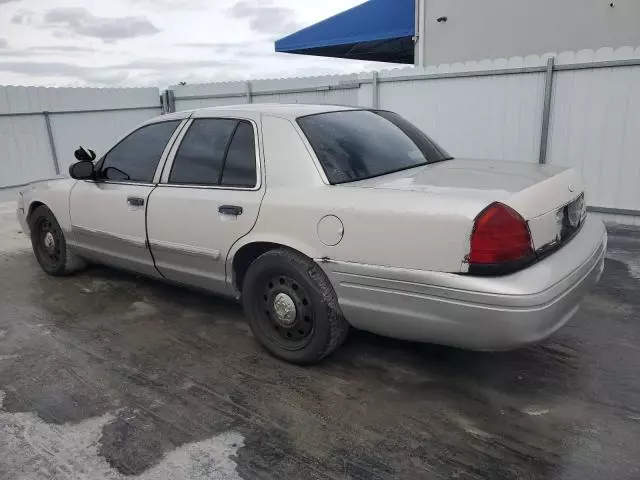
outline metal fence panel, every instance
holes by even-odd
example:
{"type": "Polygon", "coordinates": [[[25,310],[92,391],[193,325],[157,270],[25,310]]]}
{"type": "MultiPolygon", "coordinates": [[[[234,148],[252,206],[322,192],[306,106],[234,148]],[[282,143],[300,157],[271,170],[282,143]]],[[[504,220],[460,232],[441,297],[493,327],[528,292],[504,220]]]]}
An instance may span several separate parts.
{"type": "Polygon", "coordinates": [[[122,136],[139,124],[158,114],[155,110],[143,109],[124,112],[118,110],[107,112],[93,112],[74,114],[51,114],[52,131],[58,154],[58,159],[61,173],[65,175],[68,173],[68,168],[75,160],[73,153],[80,145],[93,149],[99,157],[122,136]]]}
{"type": "Polygon", "coordinates": [[[55,175],[54,165],[51,159],[51,155],[44,118],[41,114],[32,116],[0,117],[0,187],[14,185],[23,184],[35,179],[51,177],[55,175]]]}
{"type": "MultiPolygon", "coordinates": [[[[224,105],[251,102],[262,103],[325,103],[379,107],[399,112],[428,133],[456,157],[490,158],[571,166],[580,170],[587,181],[590,205],[626,210],[627,218],[630,211],[640,211],[640,164],[637,160],[640,142],[640,49],[625,47],[616,50],[606,49],[527,56],[429,67],[425,69],[408,68],[353,75],[251,81],[251,96],[246,98],[247,82],[236,82],[175,87],[180,109],[211,105],[224,105]],[[550,126],[545,139],[543,124],[550,126]],[[551,95],[545,97],[545,85],[551,95]],[[546,62],[552,56],[556,62],[546,62]]],[[[610,212],[597,214],[617,221],[619,216],[610,212]]]]}
{"type": "Polygon", "coordinates": [[[0,86],[0,189],[54,176],[56,172],[53,151],[57,153],[60,173],[65,175],[69,164],[73,161],[73,151],[81,144],[93,148],[100,153],[138,123],[160,114],[159,90],[155,88],[53,88],[0,86]],[[50,131],[48,131],[44,112],[48,112],[50,131]]]}
{"type": "Polygon", "coordinates": [[[455,156],[489,158],[528,162],[543,162],[574,167],[581,171],[588,184],[590,205],[625,210],[624,216],[609,212],[596,215],[619,222],[622,217],[629,222],[630,212],[640,211],[640,163],[636,160],[640,147],[640,54],[640,48],[623,47],[616,50],[604,49],[488,60],[460,64],[432,66],[425,69],[406,68],[353,75],[251,81],[251,98],[245,97],[246,82],[195,85],[175,87],[180,109],[208,105],[224,105],[251,102],[326,103],[379,107],[399,112],[428,133],[455,156]],[[545,141],[541,125],[549,121],[548,137],[545,141]],[[546,97],[549,108],[545,110],[545,83],[552,96],[546,97]],[[551,56],[556,62],[547,63],[551,56]]]}
{"type": "Polygon", "coordinates": [[[175,111],[181,111],[188,110],[197,108],[212,107],[247,103],[247,82],[222,82],[214,84],[180,85],[171,87],[175,96],[175,111]]]}
{"type": "Polygon", "coordinates": [[[229,105],[233,105],[245,103],[243,97],[229,97],[225,98],[218,98],[196,99],[176,99],[176,111],[181,111],[209,107],[213,107],[229,105]]]}
{"type": "MultiPolygon", "coordinates": [[[[640,164],[637,160],[640,144],[640,48],[624,47],[616,50],[605,49],[490,60],[417,69],[411,68],[347,75],[231,82],[174,86],[170,92],[175,100],[175,110],[248,103],[322,103],[384,108],[401,113],[427,132],[454,155],[460,157],[480,157],[571,166],[581,171],[588,184],[590,206],[605,207],[597,215],[627,224],[640,208],[640,164]],[[540,160],[546,78],[546,84],[551,93],[547,154],[540,160]],[[546,63],[550,56],[555,57],[555,65],[546,63]]],[[[41,112],[48,111],[51,138],[57,152],[60,171],[64,174],[72,160],[72,151],[80,144],[93,148],[100,154],[119,137],[136,124],[161,113],[158,89],[67,89],[0,87],[0,187],[28,182],[55,174],[45,119],[41,112]]]]}
{"type": "Polygon", "coordinates": [[[340,89],[336,90],[330,90],[311,92],[291,93],[269,94],[261,94],[254,97],[254,102],[265,103],[296,103],[319,104],[345,105],[354,106],[358,106],[358,94],[357,89],[340,89]]]}
{"type": "Polygon", "coordinates": [[[364,75],[367,79],[371,79],[371,74],[357,75],[327,76],[317,77],[258,80],[250,82],[228,82],[194,85],[180,85],[171,87],[175,94],[177,111],[199,108],[251,103],[308,103],[370,106],[371,99],[367,98],[363,101],[359,86],[359,79],[364,75]]]}
{"type": "Polygon", "coordinates": [[[538,159],[544,77],[542,73],[504,75],[493,77],[474,77],[380,83],[380,107],[400,113],[426,132],[454,156],[477,158],[493,158],[517,161],[534,162],[538,159]]]}
{"type": "Polygon", "coordinates": [[[640,163],[639,159],[640,145],[640,67],[621,67],[592,70],[562,71],[555,74],[554,99],[552,104],[549,163],[573,167],[581,171],[587,183],[590,205],[623,209],[640,210],[640,163]]]}

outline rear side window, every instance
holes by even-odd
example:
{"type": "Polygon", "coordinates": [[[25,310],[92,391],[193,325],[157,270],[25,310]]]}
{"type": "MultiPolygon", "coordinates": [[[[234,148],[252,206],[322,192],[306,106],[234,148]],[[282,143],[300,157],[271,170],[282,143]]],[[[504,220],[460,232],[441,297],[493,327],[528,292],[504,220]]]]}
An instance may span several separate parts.
{"type": "Polygon", "coordinates": [[[255,144],[253,128],[249,122],[230,119],[197,119],[192,124],[184,137],[176,155],[168,183],[199,185],[245,187],[250,188],[256,186],[256,167],[255,144]]]}
{"type": "Polygon", "coordinates": [[[222,170],[224,159],[238,121],[223,119],[200,119],[194,121],[184,137],[175,157],[169,179],[169,183],[203,185],[218,185],[222,170]]]}
{"type": "Polygon", "coordinates": [[[361,110],[352,110],[324,113],[302,117],[297,120],[315,152],[330,182],[336,184],[360,180],[451,158],[447,153],[420,130],[398,115],[390,112],[361,110]]]}
{"type": "Polygon", "coordinates": [[[256,184],[256,169],[255,142],[253,128],[248,122],[240,122],[234,135],[227,154],[221,184],[226,186],[247,187],[254,187],[256,184]]]}
{"type": "Polygon", "coordinates": [[[143,127],[133,132],[108,152],[102,162],[100,177],[108,180],[137,182],[148,183],[152,182],[158,163],[167,144],[181,120],[176,120],[151,124],[143,127]]]}

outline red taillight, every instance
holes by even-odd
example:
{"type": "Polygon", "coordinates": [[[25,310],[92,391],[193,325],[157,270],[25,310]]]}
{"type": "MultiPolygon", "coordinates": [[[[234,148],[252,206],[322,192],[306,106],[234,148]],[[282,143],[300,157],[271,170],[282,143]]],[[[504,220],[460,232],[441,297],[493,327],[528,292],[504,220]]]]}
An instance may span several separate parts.
{"type": "Polygon", "coordinates": [[[514,262],[525,261],[532,259],[534,254],[529,230],[526,222],[515,210],[501,203],[493,203],[479,214],[476,219],[471,237],[471,247],[468,259],[470,266],[497,266],[514,262]]]}

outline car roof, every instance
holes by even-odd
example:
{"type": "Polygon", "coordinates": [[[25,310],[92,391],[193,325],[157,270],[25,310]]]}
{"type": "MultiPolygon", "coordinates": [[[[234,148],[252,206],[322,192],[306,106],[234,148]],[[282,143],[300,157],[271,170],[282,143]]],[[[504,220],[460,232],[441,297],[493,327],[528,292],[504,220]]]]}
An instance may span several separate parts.
{"type": "Polygon", "coordinates": [[[204,117],[208,116],[207,113],[211,113],[211,116],[222,116],[226,113],[237,115],[245,114],[250,115],[264,114],[291,119],[297,118],[308,115],[337,111],[354,110],[358,109],[357,107],[334,105],[302,104],[242,104],[238,105],[230,105],[215,107],[209,107],[189,110],[163,115],[150,120],[148,123],[186,118],[191,116],[204,117]]]}

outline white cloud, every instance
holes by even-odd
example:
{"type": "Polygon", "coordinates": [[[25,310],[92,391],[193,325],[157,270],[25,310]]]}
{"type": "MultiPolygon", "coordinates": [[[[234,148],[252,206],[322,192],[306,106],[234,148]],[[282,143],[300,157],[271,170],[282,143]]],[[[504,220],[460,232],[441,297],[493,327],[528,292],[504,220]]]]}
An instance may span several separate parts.
{"type": "Polygon", "coordinates": [[[292,8],[275,5],[269,0],[240,0],[228,10],[229,16],[241,19],[246,19],[253,30],[259,33],[272,34],[279,34],[290,33],[296,30],[298,26],[295,20],[296,16],[296,11],[292,8]]]}
{"type": "Polygon", "coordinates": [[[32,25],[34,22],[35,13],[32,11],[24,9],[21,9],[11,17],[11,22],[15,24],[22,25],[32,25]]]}
{"type": "Polygon", "coordinates": [[[41,26],[59,29],[79,35],[99,38],[106,42],[111,42],[123,39],[155,34],[160,31],[145,16],[102,17],[94,16],[84,8],[74,7],[60,7],[48,11],[44,16],[41,26]]]}
{"type": "Polygon", "coordinates": [[[275,53],[273,41],[280,37],[358,4],[363,0],[324,0],[320,2],[304,2],[293,0],[113,0],[108,1],[86,0],[73,6],[73,0],[19,0],[1,5],[0,30],[7,44],[0,40],[0,79],[15,84],[55,86],[60,85],[126,85],[130,86],[149,85],[164,87],[184,80],[190,83],[353,72],[381,67],[375,63],[275,53]]]}
{"type": "Polygon", "coordinates": [[[130,0],[135,4],[143,5],[144,7],[156,9],[177,10],[201,10],[206,4],[207,0],[130,0]]]}

